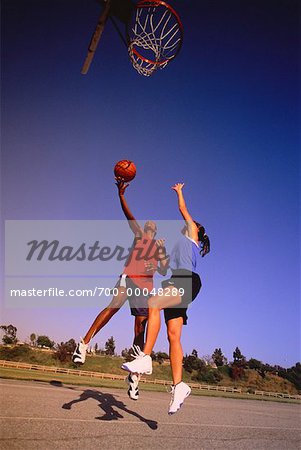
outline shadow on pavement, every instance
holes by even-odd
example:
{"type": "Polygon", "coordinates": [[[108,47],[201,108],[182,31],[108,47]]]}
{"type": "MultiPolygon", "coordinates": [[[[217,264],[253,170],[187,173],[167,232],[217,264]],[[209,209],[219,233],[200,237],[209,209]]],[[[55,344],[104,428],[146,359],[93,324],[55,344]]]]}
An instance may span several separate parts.
{"type": "Polygon", "coordinates": [[[158,426],[157,421],[150,420],[145,418],[139,414],[127,408],[123,402],[117,400],[112,394],[104,393],[91,389],[87,389],[80,394],[79,398],[75,399],[68,403],[66,403],[61,407],[64,409],[71,410],[72,406],[77,403],[88,400],[89,399],[93,399],[99,402],[99,407],[104,411],[104,415],[95,419],[107,421],[122,419],[123,415],[118,411],[113,408],[118,408],[118,409],[127,413],[137,418],[144,423],[153,430],[157,430],[158,426]]]}

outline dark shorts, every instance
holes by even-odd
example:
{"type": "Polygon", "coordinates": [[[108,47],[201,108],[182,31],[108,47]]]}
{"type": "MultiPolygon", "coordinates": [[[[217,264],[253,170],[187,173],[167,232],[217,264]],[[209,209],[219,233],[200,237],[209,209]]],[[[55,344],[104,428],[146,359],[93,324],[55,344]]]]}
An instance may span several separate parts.
{"type": "Polygon", "coordinates": [[[202,285],[201,280],[198,274],[189,271],[185,269],[179,269],[174,271],[171,278],[162,282],[162,288],[171,287],[175,287],[178,289],[182,288],[184,291],[182,298],[181,304],[171,308],[164,309],[165,322],[169,321],[169,320],[181,317],[183,318],[183,324],[186,325],[188,317],[187,316],[187,309],[189,304],[195,299],[198,294],[200,290],[202,285]]]}
{"type": "MultiPolygon", "coordinates": [[[[150,297],[150,295],[143,295],[143,289],[138,287],[130,277],[126,277],[126,289],[131,289],[132,294],[128,296],[128,299],[131,311],[131,315],[136,316],[141,316],[148,317],[148,300],[150,297]]],[[[119,287],[120,283],[119,279],[115,287],[119,287]]]]}

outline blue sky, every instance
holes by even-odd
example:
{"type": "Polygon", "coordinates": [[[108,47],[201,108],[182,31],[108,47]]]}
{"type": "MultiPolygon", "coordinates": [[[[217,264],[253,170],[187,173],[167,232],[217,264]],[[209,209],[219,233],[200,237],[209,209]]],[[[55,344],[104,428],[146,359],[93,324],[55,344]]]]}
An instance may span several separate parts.
{"type": "MultiPolygon", "coordinates": [[[[61,219],[100,220],[123,219],[111,173],[115,162],[124,158],[133,160],[137,167],[137,176],[127,191],[128,202],[137,218],[180,219],[170,185],[184,180],[187,201],[192,215],[204,224],[212,241],[212,252],[202,261],[202,292],[191,308],[188,325],[183,334],[183,350],[188,353],[195,347],[201,355],[210,354],[219,346],[230,360],[237,345],[247,358],[254,357],[268,363],[289,366],[300,360],[300,275],[299,170],[298,39],[297,2],[293,0],[203,1],[171,2],[183,19],[184,41],[180,54],[168,67],[149,78],[139,76],[131,66],[126,49],[110,22],[108,22],[88,75],[81,75],[80,71],[100,10],[98,2],[79,0],[72,1],[2,0],[2,219],[61,219]]],[[[16,325],[21,339],[25,339],[31,333],[46,334],[58,341],[81,336],[99,311],[94,308],[55,309],[9,308],[2,303],[2,322],[16,325]]],[[[125,307],[96,338],[95,342],[102,343],[113,334],[119,350],[130,345],[132,337],[132,319],[125,307]]],[[[167,350],[164,325],[156,349],[167,350]]]]}

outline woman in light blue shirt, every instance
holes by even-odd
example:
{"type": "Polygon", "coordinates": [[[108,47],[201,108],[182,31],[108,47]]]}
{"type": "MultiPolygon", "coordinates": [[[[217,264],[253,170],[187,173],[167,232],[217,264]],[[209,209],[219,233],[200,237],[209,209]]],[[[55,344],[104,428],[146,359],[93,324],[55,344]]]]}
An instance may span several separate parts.
{"type": "Polygon", "coordinates": [[[138,352],[134,361],[123,364],[122,368],[133,373],[152,374],[152,361],[150,356],[156,341],[160,328],[160,312],[163,308],[170,347],[170,358],[173,382],[171,400],[168,413],[173,414],[180,408],[186,397],[190,394],[191,390],[189,386],[182,382],[182,369],[183,353],[181,343],[182,326],[187,324],[187,307],[197,296],[201,288],[201,280],[198,272],[198,261],[210,251],[210,242],[203,226],[193,220],[187,208],[182,191],[184,183],[178,183],[171,187],[177,194],[179,210],[185,222],[182,235],[172,250],[169,264],[172,271],[172,277],[162,283],[163,293],[150,298],[149,303],[149,317],[146,341],[143,352],[138,352]]]}

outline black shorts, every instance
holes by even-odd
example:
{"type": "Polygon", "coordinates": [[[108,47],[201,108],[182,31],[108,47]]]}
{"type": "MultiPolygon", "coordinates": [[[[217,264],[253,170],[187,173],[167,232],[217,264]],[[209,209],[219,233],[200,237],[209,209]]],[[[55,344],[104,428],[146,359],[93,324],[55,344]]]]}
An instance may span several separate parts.
{"type": "Polygon", "coordinates": [[[202,285],[200,277],[197,273],[192,272],[185,269],[178,269],[174,271],[171,278],[162,282],[162,288],[171,287],[175,287],[178,289],[182,288],[184,291],[182,298],[182,300],[180,304],[171,308],[164,309],[165,322],[172,319],[180,317],[184,318],[183,319],[183,324],[186,325],[188,317],[187,316],[187,309],[189,304],[195,299],[198,294],[200,290],[202,285]]]}
{"type": "MultiPolygon", "coordinates": [[[[143,295],[143,289],[138,287],[128,275],[125,279],[126,285],[126,289],[133,294],[128,296],[129,306],[130,304],[131,315],[136,316],[141,316],[148,317],[148,300],[150,297],[150,295],[143,295]],[[140,295],[135,295],[138,294],[140,295]]],[[[120,283],[119,279],[115,287],[119,287],[120,283]]]]}

